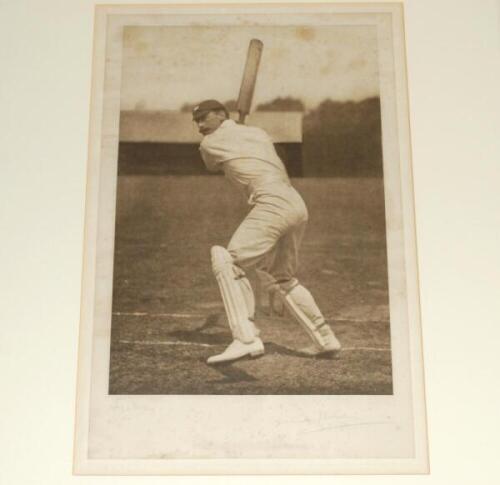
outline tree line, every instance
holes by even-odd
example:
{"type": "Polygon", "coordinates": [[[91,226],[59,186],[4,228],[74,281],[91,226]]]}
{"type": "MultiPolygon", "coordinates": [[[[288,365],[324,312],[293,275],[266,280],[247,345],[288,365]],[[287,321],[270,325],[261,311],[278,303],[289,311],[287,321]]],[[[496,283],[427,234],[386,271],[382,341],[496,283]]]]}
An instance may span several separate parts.
{"type": "MultiPolygon", "coordinates": [[[[301,154],[302,175],[307,176],[347,176],[372,177],[382,176],[382,153],[380,99],[376,96],[360,101],[337,101],[326,99],[313,109],[307,111],[302,100],[291,97],[280,97],[256,106],[256,111],[298,111],[303,113],[303,140],[301,154]]],[[[225,104],[229,111],[236,111],[236,100],[228,100],[225,104]]],[[[180,111],[191,111],[195,104],[184,103],[180,111]]]]}

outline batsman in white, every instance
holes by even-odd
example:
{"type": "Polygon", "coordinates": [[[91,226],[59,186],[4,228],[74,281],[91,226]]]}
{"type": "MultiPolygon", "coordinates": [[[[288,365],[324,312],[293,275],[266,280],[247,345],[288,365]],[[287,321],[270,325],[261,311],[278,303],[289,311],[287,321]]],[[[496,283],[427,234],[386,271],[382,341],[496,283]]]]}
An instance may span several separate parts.
{"type": "Polygon", "coordinates": [[[233,338],[232,342],[223,353],[210,357],[207,362],[213,364],[231,361],[247,356],[256,356],[264,354],[264,346],[254,322],[255,308],[255,299],[250,283],[245,274],[245,270],[254,267],[272,276],[272,282],[268,290],[276,293],[288,310],[308,334],[313,344],[302,352],[311,355],[338,352],[340,344],[323,316],[310,292],[297,281],[298,253],[308,218],[308,212],[302,197],[292,186],[283,163],[276,152],[272,140],[262,129],[237,123],[230,119],[226,107],[216,100],[206,100],[194,108],[193,117],[203,138],[199,149],[208,171],[224,171],[226,178],[237,186],[244,194],[252,208],[232,237],[227,248],[216,246],[211,248],[212,268],[221,293],[233,338]]]}

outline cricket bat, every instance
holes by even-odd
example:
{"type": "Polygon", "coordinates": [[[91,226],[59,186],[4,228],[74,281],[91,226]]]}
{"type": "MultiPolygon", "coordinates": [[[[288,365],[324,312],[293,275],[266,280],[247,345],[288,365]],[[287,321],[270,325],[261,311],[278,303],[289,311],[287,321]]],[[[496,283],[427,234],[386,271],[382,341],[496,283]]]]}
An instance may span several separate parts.
{"type": "Polygon", "coordinates": [[[245,118],[250,112],[257,76],[259,66],[263,48],[263,42],[257,39],[252,39],[249,44],[246,60],[237,103],[237,110],[239,114],[239,119],[237,123],[244,124],[245,118]]]}

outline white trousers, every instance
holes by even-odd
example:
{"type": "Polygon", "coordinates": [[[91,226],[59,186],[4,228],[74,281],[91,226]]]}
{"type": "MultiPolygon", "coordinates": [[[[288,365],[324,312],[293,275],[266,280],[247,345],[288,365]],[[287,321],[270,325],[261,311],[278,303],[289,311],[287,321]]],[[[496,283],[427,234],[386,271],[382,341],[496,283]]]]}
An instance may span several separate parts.
{"type": "MultiPolygon", "coordinates": [[[[271,183],[256,191],[253,198],[255,205],[233,235],[227,249],[234,268],[253,269],[258,270],[259,278],[267,290],[279,288],[279,293],[289,311],[321,348],[325,345],[318,330],[324,325],[325,320],[313,297],[308,290],[299,283],[296,277],[299,261],[298,253],[308,218],[307,208],[300,194],[292,187],[285,183],[271,183]],[[264,280],[262,274],[268,275],[264,280]]],[[[235,270],[236,279],[227,272],[225,283],[220,284],[225,301],[226,309],[234,338],[247,342],[257,336],[257,331],[252,322],[254,314],[254,299],[252,289],[244,274],[238,276],[235,270]],[[245,311],[240,311],[240,318],[235,318],[236,313],[230,305],[245,300],[245,311]],[[231,281],[238,281],[237,285],[233,286],[231,281]]],[[[221,252],[216,247],[215,253],[221,252]]]]}
{"type": "Polygon", "coordinates": [[[240,225],[232,237],[227,249],[233,258],[235,264],[243,268],[253,268],[268,272],[277,283],[293,282],[299,263],[298,252],[307,223],[308,217],[307,209],[301,195],[291,186],[284,183],[271,183],[257,190],[253,198],[255,205],[240,225]]]}

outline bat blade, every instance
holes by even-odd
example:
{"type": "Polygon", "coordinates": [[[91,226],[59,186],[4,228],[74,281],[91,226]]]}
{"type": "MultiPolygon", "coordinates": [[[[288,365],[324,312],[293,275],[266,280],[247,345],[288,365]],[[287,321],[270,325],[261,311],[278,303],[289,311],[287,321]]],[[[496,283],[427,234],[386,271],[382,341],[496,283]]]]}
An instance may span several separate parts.
{"type": "Polygon", "coordinates": [[[257,39],[252,39],[249,44],[246,60],[237,103],[237,109],[239,113],[239,122],[244,123],[245,118],[250,111],[254,92],[256,83],[258,70],[262,54],[263,46],[263,42],[257,39]]]}

